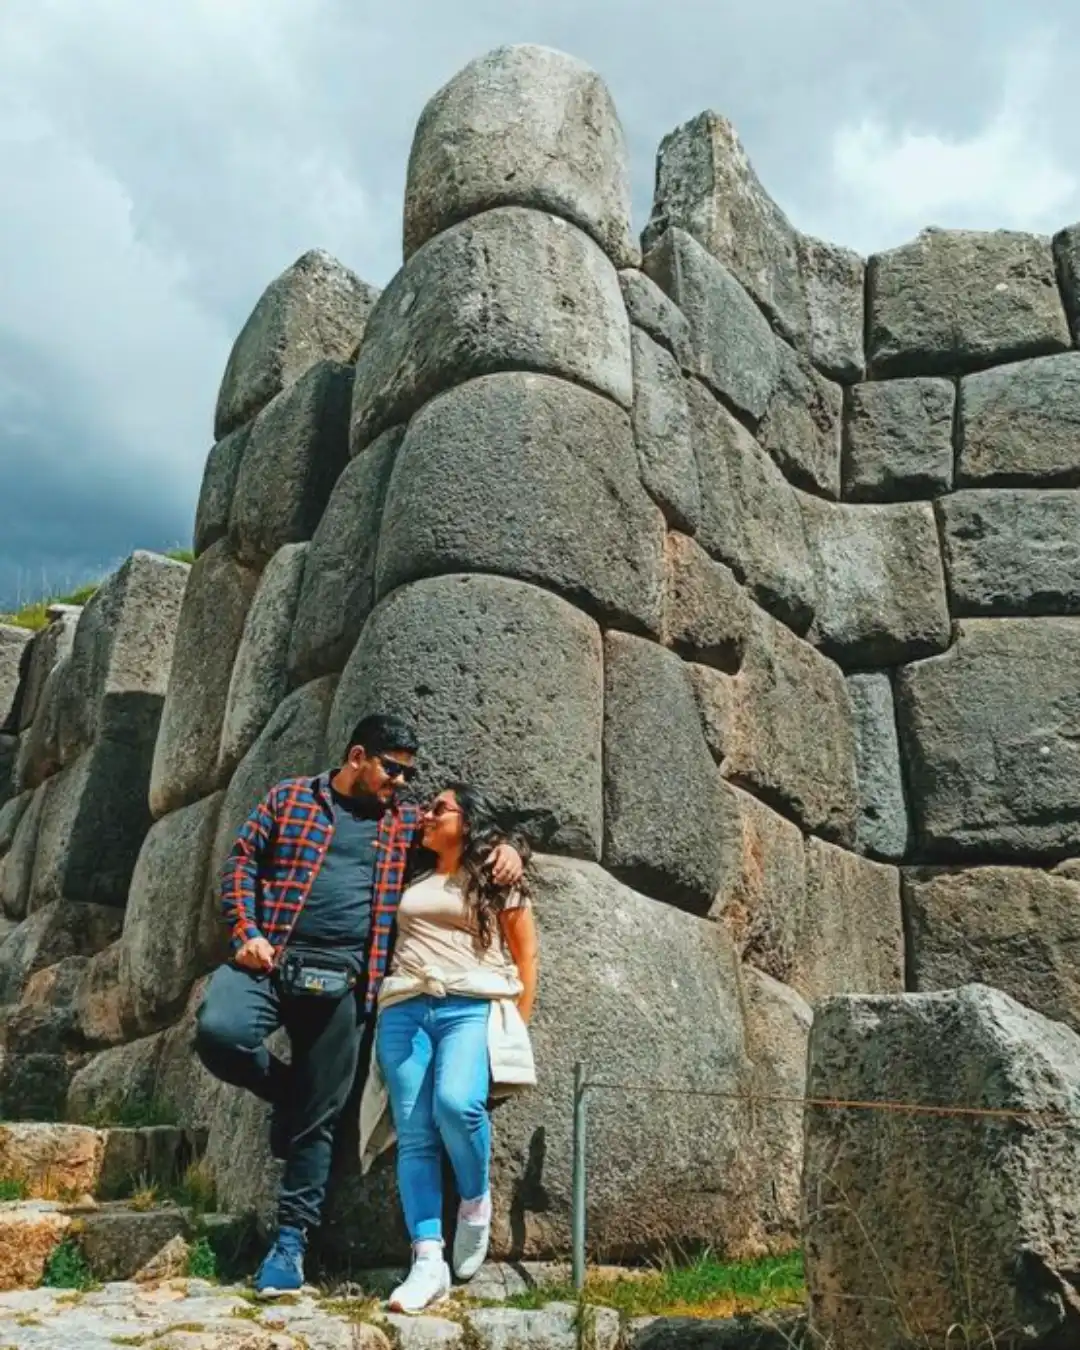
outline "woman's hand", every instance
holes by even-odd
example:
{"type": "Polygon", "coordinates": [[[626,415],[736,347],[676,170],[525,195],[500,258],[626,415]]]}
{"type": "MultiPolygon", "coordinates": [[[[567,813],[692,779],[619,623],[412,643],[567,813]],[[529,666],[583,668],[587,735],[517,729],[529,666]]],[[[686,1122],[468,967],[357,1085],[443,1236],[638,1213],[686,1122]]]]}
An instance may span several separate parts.
{"type": "Polygon", "coordinates": [[[517,885],[520,881],[524,870],[523,860],[517,850],[511,844],[501,843],[494,848],[486,861],[491,869],[493,881],[499,886],[510,887],[517,885]]]}

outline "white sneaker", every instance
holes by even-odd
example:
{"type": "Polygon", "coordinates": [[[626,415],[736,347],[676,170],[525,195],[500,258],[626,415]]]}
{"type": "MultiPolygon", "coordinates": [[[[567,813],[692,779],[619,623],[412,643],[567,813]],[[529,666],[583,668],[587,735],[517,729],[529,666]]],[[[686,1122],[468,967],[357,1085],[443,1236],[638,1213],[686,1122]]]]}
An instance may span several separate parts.
{"type": "Polygon", "coordinates": [[[391,1295],[388,1306],[390,1311],[415,1315],[423,1312],[446,1298],[449,1294],[451,1285],[450,1272],[447,1263],[440,1257],[425,1256],[415,1260],[407,1278],[391,1295]]]}
{"type": "Polygon", "coordinates": [[[474,1277],[483,1265],[488,1252],[491,1229],[491,1217],[479,1220],[464,1218],[459,1211],[452,1254],[454,1272],[460,1280],[467,1281],[474,1277]]]}

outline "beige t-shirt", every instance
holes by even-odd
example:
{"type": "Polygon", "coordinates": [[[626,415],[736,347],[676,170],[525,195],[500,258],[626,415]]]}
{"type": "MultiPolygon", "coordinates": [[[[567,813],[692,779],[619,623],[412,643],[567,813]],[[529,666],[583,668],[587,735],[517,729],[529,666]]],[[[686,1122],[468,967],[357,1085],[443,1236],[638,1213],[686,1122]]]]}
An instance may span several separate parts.
{"type": "MultiPolygon", "coordinates": [[[[419,879],[404,890],[397,912],[397,933],[390,973],[411,967],[435,966],[449,973],[467,972],[480,968],[502,971],[513,968],[512,958],[507,951],[497,919],[490,947],[481,951],[476,942],[477,927],[474,916],[466,901],[458,878],[432,873],[419,879]]],[[[506,899],[504,909],[526,908],[529,902],[515,889],[506,899]]]]}

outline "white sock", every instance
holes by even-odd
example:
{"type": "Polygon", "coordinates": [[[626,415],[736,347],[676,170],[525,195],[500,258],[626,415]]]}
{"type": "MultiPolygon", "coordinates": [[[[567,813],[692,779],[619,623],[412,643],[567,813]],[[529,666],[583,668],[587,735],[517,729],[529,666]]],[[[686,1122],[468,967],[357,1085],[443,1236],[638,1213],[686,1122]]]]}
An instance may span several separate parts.
{"type": "Polygon", "coordinates": [[[419,1240],[414,1245],[414,1258],[417,1262],[424,1261],[441,1260],[443,1255],[443,1244],[440,1239],[433,1240],[419,1240]]]}
{"type": "Polygon", "coordinates": [[[492,1208],[490,1192],[476,1199],[470,1200],[462,1200],[459,1210],[459,1214],[462,1219],[478,1224],[490,1221],[492,1208]]]}

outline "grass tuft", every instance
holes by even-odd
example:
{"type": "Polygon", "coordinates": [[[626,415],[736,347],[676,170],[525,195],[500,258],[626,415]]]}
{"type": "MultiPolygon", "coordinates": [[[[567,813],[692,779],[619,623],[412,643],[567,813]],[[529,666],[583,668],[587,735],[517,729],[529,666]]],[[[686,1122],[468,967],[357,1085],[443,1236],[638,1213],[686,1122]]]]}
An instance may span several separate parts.
{"type": "MultiPolygon", "coordinates": [[[[59,604],[78,606],[85,605],[101,586],[102,580],[84,584],[64,594],[51,595],[23,605],[13,613],[0,614],[0,622],[37,631],[47,626],[47,611],[51,606],[59,604]]],[[[171,560],[191,565],[194,561],[194,553],[188,549],[175,548],[166,551],[163,555],[171,560]]]]}
{"type": "Polygon", "coordinates": [[[208,1239],[201,1237],[195,1241],[189,1252],[187,1267],[187,1274],[190,1278],[211,1281],[216,1280],[218,1276],[218,1266],[216,1254],[208,1239]]]}
{"type": "Polygon", "coordinates": [[[53,1250],[48,1260],[42,1281],[43,1287],[82,1290],[90,1288],[94,1282],[84,1254],[78,1242],[70,1238],[65,1238],[53,1250]]]}
{"type": "Polygon", "coordinates": [[[21,1201],[27,1198],[28,1192],[28,1187],[25,1181],[17,1178],[2,1178],[0,1182],[0,1203],[21,1201]]]}

